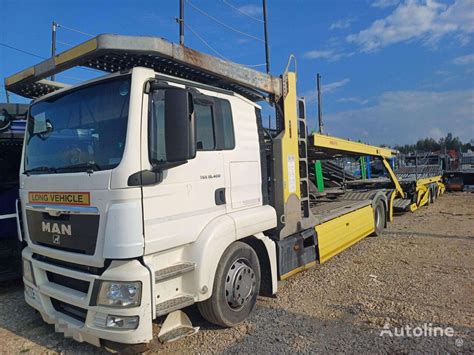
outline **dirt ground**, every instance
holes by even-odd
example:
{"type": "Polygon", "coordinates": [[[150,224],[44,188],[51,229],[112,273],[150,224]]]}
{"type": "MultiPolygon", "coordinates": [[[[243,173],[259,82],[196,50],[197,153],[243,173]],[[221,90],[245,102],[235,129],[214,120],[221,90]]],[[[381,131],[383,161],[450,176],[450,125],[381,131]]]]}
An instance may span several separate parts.
{"type": "MultiPolygon", "coordinates": [[[[297,275],[281,285],[276,298],[260,298],[256,310],[249,320],[234,329],[220,329],[205,322],[199,315],[195,307],[186,310],[194,325],[202,327],[198,334],[164,346],[155,341],[150,352],[184,353],[204,353],[217,352],[240,353],[313,352],[458,352],[473,353],[474,347],[474,193],[451,193],[443,196],[433,205],[396,217],[382,237],[369,237],[324,264],[297,275]],[[424,328],[426,332],[435,327],[452,328],[453,336],[389,336],[408,326],[424,328]]],[[[21,282],[0,286],[0,353],[106,352],[104,350],[63,338],[61,334],[55,334],[53,326],[45,325],[37,314],[24,303],[21,282]]],[[[160,327],[158,321],[154,326],[156,335],[160,327]]]]}

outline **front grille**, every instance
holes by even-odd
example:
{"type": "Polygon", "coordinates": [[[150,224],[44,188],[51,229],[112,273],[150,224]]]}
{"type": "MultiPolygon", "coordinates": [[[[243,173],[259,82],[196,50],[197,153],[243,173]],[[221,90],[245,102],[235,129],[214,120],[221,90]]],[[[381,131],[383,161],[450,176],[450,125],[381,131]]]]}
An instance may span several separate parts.
{"type": "Polygon", "coordinates": [[[112,260],[106,260],[104,267],[101,268],[84,265],[77,264],[60,260],[55,259],[45,256],[38,254],[33,254],[33,259],[46,263],[57,266],[73,270],[96,275],[101,275],[107,268],[110,264],[112,260]]]}
{"type": "Polygon", "coordinates": [[[61,301],[51,298],[51,302],[53,307],[56,311],[64,314],[70,317],[85,323],[87,314],[87,310],[76,306],[71,305],[61,301]]]}
{"type": "Polygon", "coordinates": [[[66,276],[47,271],[46,273],[49,282],[53,283],[84,293],[88,293],[90,283],[86,281],[68,277],[66,276]]]}
{"type": "Polygon", "coordinates": [[[77,250],[73,248],[60,247],[46,243],[38,242],[36,242],[36,244],[41,246],[50,248],[63,251],[76,253],[81,254],[86,254],[86,252],[81,250],[77,250]]]}
{"type": "Polygon", "coordinates": [[[33,210],[26,210],[26,220],[30,238],[33,243],[45,247],[57,249],[69,252],[90,255],[94,255],[97,241],[100,217],[99,215],[63,214],[59,216],[52,216],[45,212],[33,210]]]}

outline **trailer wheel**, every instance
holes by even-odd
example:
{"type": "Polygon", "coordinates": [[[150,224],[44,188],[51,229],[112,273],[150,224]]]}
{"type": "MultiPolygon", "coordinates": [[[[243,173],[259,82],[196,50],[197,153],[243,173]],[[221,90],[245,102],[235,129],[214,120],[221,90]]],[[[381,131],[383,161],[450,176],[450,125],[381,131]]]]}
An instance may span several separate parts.
{"type": "Polygon", "coordinates": [[[438,196],[438,187],[435,185],[432,190],[432,202],[435,202],[438,196]]]}
{"type": "Polygon", "coordinates": [[[228,247],[221,258],[219,262],[215,277],[212,296],[208,299],[197,304],[199,310],[202,316],[210,322],[225,327],[232,327],[244,321],[253,310],[255,308],[257,297],[259,293],[261,272],[258,257],[254,250],[249,246],[242,242],[235,242],[228,247]]]}
{"type": "Polygon", "coordinates": [[[429,187],[428,194],[428,199],[426,205],[426,206],[430,205],[433,201],[433,190],[430,188],[429,187]]]}
{"type": "Polygon", "coordinates": [[[374,214],[375,229],[373,235],[375,236],[379,236],[382,234],[385,227],[386,221],[386,216],[384,203],[380,200],[379,200],[376,205],[375,209],[374,214]]]}

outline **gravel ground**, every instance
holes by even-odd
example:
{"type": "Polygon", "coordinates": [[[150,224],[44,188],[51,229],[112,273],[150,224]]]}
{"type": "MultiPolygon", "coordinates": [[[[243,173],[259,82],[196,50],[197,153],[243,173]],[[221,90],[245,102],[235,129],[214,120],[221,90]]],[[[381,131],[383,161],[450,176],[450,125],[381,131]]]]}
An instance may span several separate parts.
{"type": "MultiPolygon", "coordinates": [[[[281,285],[276,298],[260,298],[256,310],[249,320],[234,329],[221,329],[204,322],[194,306],[186,310],[194,325],[202,327],[198,334],[173,343],[162,345],[157,342],[152,343],[150,352],[189,353],[229,352],[235,353],[318,352],[461,352],[474,353],[474,257],[474,194],[453,193],[444,195],[433,205],[396,217],[382,237],[369,237],[322,265],[295,276],[281,285]],[[454,336],[392,337],[380,334],[385,327],[393,333],[403,327],[422,327],[429,326],[454,329],[454,336]]],[[[0,353],[106,352],[105,350],[72,341],[54,333],[54,327],[44,324],[39,316],[24,303],[20,281],[0,286],[0,353]]],[[[160,327],[158,321],[154,327],[157,335],[160,327]]]]}

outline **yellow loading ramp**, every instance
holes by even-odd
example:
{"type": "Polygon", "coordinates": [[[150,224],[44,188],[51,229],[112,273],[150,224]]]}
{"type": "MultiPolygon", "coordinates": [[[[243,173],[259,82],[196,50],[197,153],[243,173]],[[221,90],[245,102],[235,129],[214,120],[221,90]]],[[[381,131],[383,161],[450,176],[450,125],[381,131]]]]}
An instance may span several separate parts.
{"type": "MultiPolygon", "coordinates": [[[[354,155],[366,155],[379,157],[382,161],[391,181],[394,185],[395,191],[391,194],[389,204],[389,221],[393,220],[394,201],[396,198],[406,199],[406,194],[403,189],[401,182],[405,183],[405,180],[397,177],[386,158],[393,158],[399,153],[392,149],[373,146],[367,144],[361,143],[321,134],[314,134],[313,138],[313,146],[318,148],[319,150],[332,152],[332,155],[336,153],[354,155]]],[[[410,211],[414,211],[428,203],[430,191],[429,185],[436,184],[437,188],[437,195],[444,193],[445,189],[441,175],[427,177],[417,178],[415,182],[416,194],[416,201],[410,204],[410,211]]]]}
{"type": "Polygon", "coordinates": [[[405,198],[405,193],[396,175],[392,169],[387,159],[393,158],[398,155],[398,151],[389,148],[373,146],[365,143],[351,141],[349,140],[322,134],[315,133],[312,137],[311,145],[319,150],[329,152],[333,154],[340,153],[340,154],[360,156],[372,156],[380,158],[388,174],[390,181],[393,183],[395,190],[390,196],[388,203],[389,213],[389,221],[393,221],[393,205],[395,198],[405,198]]]}
{"type": "MultiPolygon", "coordinates": [[[[321,264],[375,231],[374,200],[370,200],[354,201],[346,200],[324,203],[311,208],[313,213],[320,220],[320,224],[315,227],[318,237],[319,259],[321,264]]],[[[310,146],[316,148],[321,151],[325,151],[331,154],[354,155],[367,155],[381,157],[398,192],[392,193],[393,199],[396,193],[403,195],[403,191],[386,158],[391,158],[397,156],[397,151],[391,149],[373,146],[367,144],[356,142],[321,134],[313,134],[310,140],[310,146]]]]}

